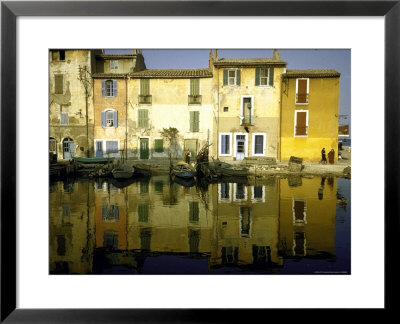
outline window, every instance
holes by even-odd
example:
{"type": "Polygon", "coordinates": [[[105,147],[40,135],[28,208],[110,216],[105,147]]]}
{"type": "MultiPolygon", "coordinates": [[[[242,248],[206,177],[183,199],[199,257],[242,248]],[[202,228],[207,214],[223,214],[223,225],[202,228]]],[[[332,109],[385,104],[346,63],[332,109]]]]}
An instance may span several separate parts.
{"type": "Polygon", "coordinates": [[[104,232],[103,241],[103,247],[106,248],[111,248],[109,249],[117,250],[118,248],[118,234],[116,231],[112,230],[108,230],[104,232]]]}
{"type": "Polygon", "coordinates": [[[265,202],[265,187],[261,185],[257,186],[253,186],[252,195],[252,202],[254,203],[258,203],[265,202]]]}
{"type": "Polygon", "coordinates": [[[189,252],[191,253],[195,253],[199,252],[200,230],[194,230],[190,229],[188,234],[189,246],[189,252]]]}
{"type": "Polygon", "coordinates": [[[148,204],[139,204],[138,207],[138,218],[139,222],[143,222],[147,223],[149,219],[149,208],[148,204]]]}
{"type": "Polygon", "coordinates": [[[66,240],[65,235],[57,235],[57,255],[60,256],[65,256],[66,250],[66,240]]]}
{"type": "Polygon", "coordinates": [[[306,254],[306,237],[305,232],[296,232],[298,231],[294,232],[293,247],[293,255],[301,256],[305,256],[306,254]]]}
{"type": "Polygon", "coordinates": [[[54,50],[56,51],[52,51],[52,61],[65,61],[65,50],[54,50]]]}
{"type": "Polygon", "coordinates": [[[242,97],[241,104],[241,125],[252,124],[253,122],[253,98],[252,96],[250,97],[242,97]]]}
{"type": "Polygon", "coordinates": [[[68,125],[68,113],[66,112],[61,112],[60,115],[60,125],[68,125]]]}
{"type": "Polygon", "coordinates": [[[60,50],[59,53],[59,59],[60,61],[64,61],[65,59],[65,50],[60,50]]]}
{"type": "Polygon", "coordinates": [[[117,95],[117,81],[115,80],[102,80],[102,96],[105,97],[116,97],[117,95]]]}
{"type": "Polygon", "coordinates": [[[162,153],[163,151],[163,139],[155,139],[154,145],[155,149],[154,149],[156,153],[162,153]]]}
{"type": "Polygon", "coordinates": [[[238,247],[233,247],[229,246],[231,247],[222,247],[221,256],[222,260],[222,264],[233,264],[238,262],[238,247]]]}
{"type": "Polygon", "coordinates": [[[141,181],[140,180],[139,185],[140,194],[148,194],[149,192],[149,182],[145,181],[141,181]]]}
{"type": "Polygon", "coordinates": [[[190,132],[199,132],[199,111],[190,111],[190,132]]]}
{"type": "Polygon", "coordinates": [[[229,111],[229,107],[223,107],[223,112],[228,112],[229,111]]]}
{"type": "Polygon", "coordinates": [[[189,202],[189,222],[193,223],[199,221],[199,203],[195,201],[191,201],[193,202],[189,202]]]}
{"type": "Polygon", "coordinates": [[[272,68],[256,68],[255,71],[255,85],[258,86],[273,86],[274,72],[274,68],[270,67],[272,68]]]}
{"type": "Polygon", "coordinates": [[[68,222],[70,215],[70,206],[68,205],[62,205],[62,221],[64,222],[68,222]]]}
{"type": "Polygon", "coordinates": [[[118,112],[115,110],[103,110],[105,111],[101,111],[101,126],[104,127],[114,127],[114,128],[118,126],[118,112]]]}
{"type": "Polygon", "coordinates": [[[228,133],[220,133],[219,150],[220,155],[223,156],[230,156],[231,154],[231,144],[232,134],[228,133]]]}
{"type": "Polygon", "coordinates": [[[49,141],[49,152],[56,153],[57,150],[56,141],[54,138],[50,138],[49,141]]]}
{"type": "Polygon", "coordinates": [[[219,188],[219,200],[222,202],[230,202],[231,186],[231,184],[229,183],[220,183],[218,184],[219,188]]]}
{"type": "Polygon", "coordinates": [[[118,206],[113,205],[107,206],[109,205],[103,205],[102,210],[102,220],[108,222],[113,222],[118,221],[119,217],[119,211],[118,206]]]}
{"type": "Polygon", "coordinates": [[[163,183],[164,185],[163,181],[154,181],[154,186],[155,192],[162,193],[163,191],[163,183]]]}
{"type": "Polygon", "coordinates": [[[263,133],[254,133],[253,136],[253,155],[256,156],[264,156],[265,154],[265,134],[263,133]]]}
{"type": "Polygon", "coordinates": [[[63,94],[63,75],[55,75],[55,84],[54,93],[57,94],[63,94]]]}
{"type": "Polygon", "coordinates": [[[189,104],[201,104],[200,85],[200,79],[190,79],[190,87],[189,104]]]}
{"type": "Polygon", "coordinates": [[[241,71],[237,69],[225,69],[223,72],[223,85],[230,85],[228,86],[240,85],[241,81],[241,71]]]}
{"type": "Polygon", "coordinates": [[[247,200],[247,188],[245,184],[241,183],[234,183],[234,196],[233,194],[234,201],[240,201],[247,200]]]}
{"type": "Polygon", "coordinates": [[[295,114],[295,125],[294,136],[296,136],[303,137],[308,136],[308,111],[297,111],[296,109],[295,114]]]}
{"type": "Polygon", "coordinates": [[[149,128],[149,124],[148,109],[138,109],[138,127],[141,128],[149,128]]]}
{"type": "Polygon", "coordinates": [[[140,246],[142,250],[150,250],[151,246],[151,229],[146,228],[140,230],[140,246]]]}
{"type": "Polygon", "coordinates": [[[150,94],[150,79],[141,79],[140,82],[140,86],[139,103],[142,104],[151,104],[152,100],[152,96],[150,94]]]}
{"type": "Polygon", "coordinates": [[[251,208],[246,206],[241,206],[240,209],[240,229],[241,237],[249,237],[250,235],[251,215],[251,208]]]}
{"type": "Polygon", "coordinates": [[[106,141],[106,153],[118,153],[118,141],[106,141]]]}
{"type": "Polygon", "coordinates": [[[296,104],[308,104],[309,88],[309,79],[296,79],[296,104]]]}
{"type": "Polygon", "coordinates": [[[306,201],[303,199],[293,199],[292,207],[293,209],[293,224],[298,225],[300,225],[307,224],[306,215],[306,209],[307,211],[306,205],[306,201]]]}
{"type": "Polygon", "coordinates": [[[117,70],[118,68],[118,60],[110,60],[110,70],[117,70]]]}

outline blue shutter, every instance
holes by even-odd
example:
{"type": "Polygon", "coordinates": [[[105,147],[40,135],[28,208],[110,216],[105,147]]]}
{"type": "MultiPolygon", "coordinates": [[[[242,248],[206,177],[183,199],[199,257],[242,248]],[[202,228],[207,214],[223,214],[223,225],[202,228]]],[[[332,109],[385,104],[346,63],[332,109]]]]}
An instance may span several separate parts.
{"type": "Polygon", "coordinates": [[[105,81],[103,80],[102,79],[101,84],[102,97],[105,97],[106,95],[105,85],[105,81]]]}
{"type": "Polygon", "coordinates": [[[258,86],[260,85],[260,68],[256,68],[255,71],[255,85],[258,86]]]}
{"type": "Polygon", "coordinates": [[[227,85],[228,83],[228,71],[229,70],[225,69],[223,71],[223,85],[227,85]]]}
{"type": "Polygon", "coordinates": [[[102,127],[106,127],[106,122],[105,111],[101,111],[101,125],[102,127]]]}
{"type": "Polygon", "coordinates": [[[238,69],[236,72],[236,79],[237,83],[235,84],[240,85],[241,83],[241,70],[238,69]]]}
{"type": "Polygon", "coordinates": [[[114,124],[114,128],[118,127],[118,111],[114,110],[113,113],[114,124]]]}
{"type": "Polygon", "coordinates": [[[269,69],[269,85],[272,86],[273,86],[274,82],[274,68],[272,67],[270,68],[269,69]]]}
{"type": "Polygon", "coordinates": [[[221,135],[221,154],[225,154],[226,152],[226,144],[225,139],[226,135],[221,135]]]}
{"type": "Polygon", "coordinates": [[[113,80],[113,96],[116,97],[117,95],[117,80],[113,80]]]}

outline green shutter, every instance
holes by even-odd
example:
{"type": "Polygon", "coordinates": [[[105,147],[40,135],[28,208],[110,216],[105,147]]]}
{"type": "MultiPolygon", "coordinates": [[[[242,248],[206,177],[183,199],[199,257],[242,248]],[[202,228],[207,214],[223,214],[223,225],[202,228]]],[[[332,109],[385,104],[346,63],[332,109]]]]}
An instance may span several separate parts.
{"type": "Polygon", "coordinates": [[[194,112],[192,111],[190,111],[190,131],[193,132],[194,130],[194,112]]]}
{"type": "Polygon", "coordinates": [[[141,79],[140,82],[140,94],[143,95],[149,95],[150,93],[150,80],[148,79],[141,79]]]}
{"type": "Polygon", "coordinates": [[[146,109],[139,109],[138,112],[138,127],[141,128],[148,128],[148,110],[146,109]]]}
{"type": "Polygon", "coordinates": [[[190,79],[190,95],[195,95],[195,96],[199,95],[200,91],[199,90],[199,81],[201,80],[197,79],[190,79]]]}
{"type": "Polygon", "coordinates": [[[255,85],[258,86],[260,85],[260,68],[256,68],[255,71],[255,85]]]}
{"type": "Polygon", "coordinates": [[[269,69],[269,85],[272,86],[273,86],[274,82],[274,68],[272,67],[270,68],[269,69]]]}
{"type": "Polygon", "coordinates": [[[228,71],[229,70],[225,69],[223,71],[223,85],[228,85],[228,71]]]}
{"type": "Polygon", "coordinates": [[[199,111],[191,111],[190,114],[190,131],[193,132],[199,132],[199,111]]]}
{"type": "Polygon", "coordinates": [[[164,152],[163,151],[163,139],[155,139],[155,152],[160,153],[164,152]]]}
{"type": "Polygon", "coordinates": [[[240,85],[241,83],[241,70],[238,69],[236,72],[236,79],[237,83],[235,84],[240,85]]]}
{"type": "Polygon", "coordinates": [[[63,94],[63,75],[55,75],[55,89],[54,93],[57,94],[63,94]]]}

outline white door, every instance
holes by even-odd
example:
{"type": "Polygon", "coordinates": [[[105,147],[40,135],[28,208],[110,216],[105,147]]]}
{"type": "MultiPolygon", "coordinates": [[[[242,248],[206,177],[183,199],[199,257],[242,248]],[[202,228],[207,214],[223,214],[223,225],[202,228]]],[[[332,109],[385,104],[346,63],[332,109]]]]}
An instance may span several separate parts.
{"type": "Polygon", "coordinates": [[[245,154],[246,140],[245,135],[236,135],[236,160],[243,160],[245,156],[245,154]]]}

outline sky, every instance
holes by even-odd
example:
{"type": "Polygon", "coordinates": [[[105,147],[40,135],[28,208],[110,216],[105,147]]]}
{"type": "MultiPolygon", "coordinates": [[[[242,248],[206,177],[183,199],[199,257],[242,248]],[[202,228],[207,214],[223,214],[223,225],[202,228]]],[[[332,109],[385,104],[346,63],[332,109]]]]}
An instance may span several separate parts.
{"type": "MultiPolygon", "coordinates": [[[[351,110],[351,49],[277,49],[281,54],[282,60],[287,62],[287,69],[333,69],[341,73],[340,80],[340,89],[339,114],[343,116],[339,119],[339,124],[350,124],[351,110]]],[[[207,68],[209,64],[209,49],[143,49],[142,53],[144,57],[147,69],[195,68],[207,68]]],[[[273,49],[218,49],[218,58],[241,58],[272,57],[273,49]]],[[[106,50],[105,53],[131,53],[131,50],[106,50]]]]}

